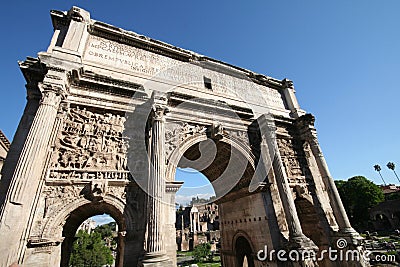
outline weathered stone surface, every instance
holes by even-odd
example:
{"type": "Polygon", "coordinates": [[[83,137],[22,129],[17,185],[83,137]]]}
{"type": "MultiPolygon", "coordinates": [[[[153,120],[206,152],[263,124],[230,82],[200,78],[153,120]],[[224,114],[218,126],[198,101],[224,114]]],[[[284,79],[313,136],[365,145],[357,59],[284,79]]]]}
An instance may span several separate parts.
{"type": "Polygon", "coordinates": [[[2,131],[0,129],[0,180],[1,178],[1,171],[5,161],[8,151],[9,151],[10,143],[9,141],[2,131]]]}
{"type": "MultiPolygon", "coordinates": [[[[175,180],[176,167],[192,167],[204,173],[213,184],[219,206],[222,245],[221,252],[224,266],[266,266],[255,255],[266,246],[272,249],[318,250],[335,243],[338,237],[345,237],[357,248],[358,234],[351,228],[317,140],[312,118],[300,109],[295,96],[293,83],[286,79],[282,81],[237,67],[93,20],[87,11],[74,7],[69,12],[51,11],[55,31],[48,50],[19,64],[27,82],[28,102],[10,150],[1,181],[2,203],[0,218],[0,240],[7,245],[0,248],[0,266],[8,266],[14,262],[30,266],[67,266],[74,236],[79,225],[92,215],[108,213],[118,222],[119,236],[117,266],[176,266],[175,221],[175,194],[182,184],[175,180]]],[[[291,265],[316,266],[312,258],[291,265]]],[[[281,262],[271,259],[268,266],[280,266],[281,262]]],[[[337,266],[325,260],[322,266],[337,266]]]]}

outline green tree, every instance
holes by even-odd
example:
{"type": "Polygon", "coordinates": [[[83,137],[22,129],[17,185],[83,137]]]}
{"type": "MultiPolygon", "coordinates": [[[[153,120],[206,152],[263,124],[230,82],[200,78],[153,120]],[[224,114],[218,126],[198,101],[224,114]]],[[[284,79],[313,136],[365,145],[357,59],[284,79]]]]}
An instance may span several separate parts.
{"type": "Polygon", "coordinates": [[[96,227],[93,231],[94,232],[96,232],[100,234],[102,239],[111,250],[112,248],[112,250],[117,247],[117,241],[118,239],[116,231],[116,222],[109,222],[111,223],[101,225],[96,227]]]}
{"type": "Polygon", "coordinates": [[[356,176],[351,178],[346,181],[335,181],[338,190],[347,213],[352,224],[357,230],[362,230],[367,228],[369,219],[369,209],[383,201],[384,201],[384,195],[382,189],[378,186],[366,178],[362,176],[356,176]]]}
{"type": "Polygon", "coordinates": [[[80,230],[77,234],[74,242],[70,259],[70,265],[74,267],[100,267],[107,264],[112,264],[113,258],[111,251],[105,244],[100,233],[96,232],[89,234],[87,232],[80,230]]]}
{"type": "Polygon", "coordinates": [[[193,251],[193,256],[196,262],[202,262],[210,255],[211,251],[211,244],[207,243],[203,243],[196,246],[193,251]]]}
{"type": "Polygon", "coordinates": [[[96,227],[93,231],[101,234],[102,238],[103,239],[107,237],[112,237],[114,232],[115,230],[116,232],[116,222],[109,222],[111,223],[101,225],[96,227]]]}

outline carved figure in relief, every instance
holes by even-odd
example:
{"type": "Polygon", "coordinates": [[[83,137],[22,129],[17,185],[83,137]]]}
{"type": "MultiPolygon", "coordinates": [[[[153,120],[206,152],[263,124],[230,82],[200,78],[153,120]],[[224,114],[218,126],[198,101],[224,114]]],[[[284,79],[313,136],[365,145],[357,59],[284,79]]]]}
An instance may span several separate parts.
{"type": "Polygon", "coordinates": [[[167,129],[165,134],[165,138],[166,148],[167,155],[173,151],[177,146],[186,139],[197,134],[204,134],[207,130],[206,126],[198,125],[193,125],[186,123],[182,123],[184,124],[177,124],[177,126],[172,129],[167,129]]]}
{"type": "Polygon", "coordinates": [[[50,187],[44,190],[45,200],[45,205],[44,216],[50,212],[51,212],[57,203],[64,203],[72,200],[73,199],[78,197],[80,188],[73,185],[70,185],[66,186],[60,186],[50,187]]]}
{"type": "Polygon", "coordinates": [[[308,197],[310,193],[309,192],[307,186],[303,184],[304,185],[296,185],[295,187],[295,191],[298,197],[304,198],[308,197]]]}
{"type": "Polygon", "coordinates": [[[121,199],[125,199],[126,197],[125,187],[119,187],[111,186],[109,189],[109,194],[110,194],[121,199]]]}
{"type": "MultiPolygon", "coordinates": [[[[122,135],[124,128],[125,118],[119,115],[108,113],[103,114],[95,113],[84,108],[75,107],[69,109],[68,113],[56,145],[54,168],[76,169],[91,168],[95,169],[120,170],[126,170],[127,166],[127,162],[126,155],[128,147],[128,142],[122,135]]],[[[62,174],[63,178],[67,178],[62,174]]]]}

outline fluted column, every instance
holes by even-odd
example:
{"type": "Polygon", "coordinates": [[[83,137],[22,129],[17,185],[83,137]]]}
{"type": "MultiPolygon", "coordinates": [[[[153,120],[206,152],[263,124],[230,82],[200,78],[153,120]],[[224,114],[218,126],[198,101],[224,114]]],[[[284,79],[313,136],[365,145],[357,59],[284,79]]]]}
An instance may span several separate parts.
{"type": "Polygon", "coordinates": [[[5,267],[14,262],[21,261],[23,256],[23,251],[26,245],[27,240],[24,236],[24,231],[28,224],[30,214],[33,203],[37,193],[40,180],[43,179],[42,173],[45,162],[52,130],[56,119],[58,108],[63,96],[61,87],[47,84],[40,84],[39,86],[42,96],[39,106],[25,141],[13,174],[11,180],[10,186],[7,193],[5,201],[1,209],[0,239],[10,245],[0,250],[1,262],[6,261],[5,267]],[[13,225],[12,232],[9,231],[9,225],[13,225]]]}
{"type": "Polygon", "coordinates": [[[149,191],[149,209],[150,215],[148,227],[149,227],[148,244],[148,252],[159,252],[164,251],[161,219],[162,213],[162,201],[165,190],[165,182],[164,178],[165,174],[164,145],[164,117],[163,119],[164,109],[160,106],[156,106],[155,109],[152,128],[151,145],[151,151],[149,191]]]}
{"type": "Polygon", "coordinates": [[[24,204],[24,199],[25,193],[28,187],[31,188],[38,183],[40,177],[32,178],[33,174],[40,174],[42,170],[38,168],[44,160],[44,156],[46,155],[48,143],[56,117],[59,104],[61,100],[61,96],[56,90],[47,90],[42,93],[43,95],[40,105],[36,114],[29,133],[27,137],[20,157],[15,170],[11,187],[9,201],[15,204],[20,205],[24,204]]]}
{"type": "Polygon", "coordinates": [[[7,193],[11,183],[12,176],[23,148],[24,142],[28,134],[33,121],[35,115],[39,106],[41,98],[41,94],[38,89],[37,84],[28,83],[26,86],[27,94],[27,103],[25,107],[24,112],[19,124],[16,132],[13,139],[10,149],[7,154],[6,162],[1,171],[2,175],[0,185],[0,205],[4,204],[7,193]]]}
{"type": "Polygon", "coordinates": [[[334,180],[331,175],[321,149],[318,141],[317,134],[314,124],[315,119],[310,113],[299,118],[297,122],[297,126],[300,132],[302,139],[309,143],[312,153],[315,158],[318,168],[321,174],[328,193],[329,199],[332,206],[333,212],[341,232],[352,233],[356,233],[356,231],[352,228],[346,212],[335,184],[334,180]]]}
{"type": "Polygon", "coordinates": [[[166,255],[163,228],[163,217],[166,212],[163,201],[166,187],[165,180],[165,116],[167,109],[164,103],[164,98],[152,95],[154,100],[151,136],[150,147],[149,151],[150,155],[150,173],[148,187],[148,212],[147,241],[146,254],[144,260],[142,261],[142,265],[147,266],[169,266],[169,259],[166,255]]]}
{"type": "Polygon", "coordinates": [[[283,207],[289,230],[289,242],[300,250],[316,250],[318,249],[314,243],[307,237],[303,234],[299,218],[296,209],[293,196],[293,192],[290,187],[284,165],[282,161],[276,139],[276,128],[272,120],[266,119],[260,123],[260,130],[264,135],[261,144],[261,151],[263,159],[266,163],[269,160],[264,158],[268,156],[272,159],[272,164],[276,179],[277,186],[283,207]]]}

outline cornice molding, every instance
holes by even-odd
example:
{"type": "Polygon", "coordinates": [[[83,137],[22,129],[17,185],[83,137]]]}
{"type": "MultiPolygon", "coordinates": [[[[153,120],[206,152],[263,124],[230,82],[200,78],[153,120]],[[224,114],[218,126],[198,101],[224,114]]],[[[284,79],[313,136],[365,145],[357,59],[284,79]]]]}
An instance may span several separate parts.
{"type": "Polygon", "coordinates": [[[0,129],[0,144],[8,151],[10,147],[11,143],[10,145],[10,142],[3,132],[0,129]]]}
{"type": "Polygon", "coordinates": [[[72,70],[69,74],[69,83],[74,86],[88,90],[101,92],[102,93],[124,97],[132,98],[133,97],[138,98],[142,98],[147,96],[144,89],[142,85],[135,83],[130,82],[116,79],[106,76],[94,73],[95,72],[86,71],[82,69],[76,70],[72,70]]]}

